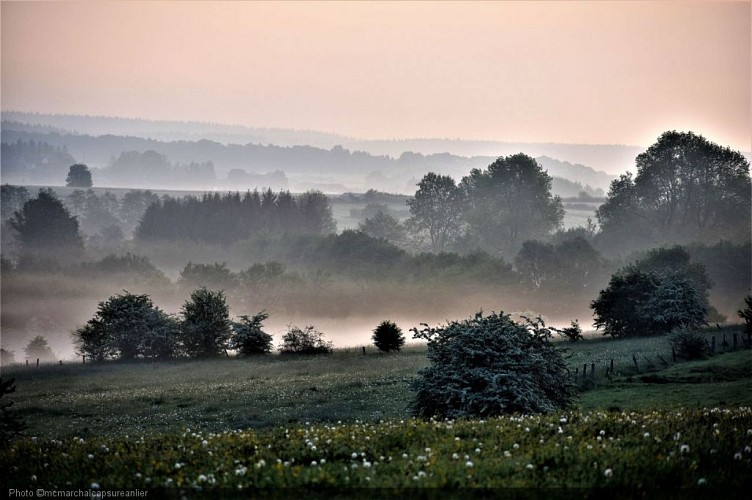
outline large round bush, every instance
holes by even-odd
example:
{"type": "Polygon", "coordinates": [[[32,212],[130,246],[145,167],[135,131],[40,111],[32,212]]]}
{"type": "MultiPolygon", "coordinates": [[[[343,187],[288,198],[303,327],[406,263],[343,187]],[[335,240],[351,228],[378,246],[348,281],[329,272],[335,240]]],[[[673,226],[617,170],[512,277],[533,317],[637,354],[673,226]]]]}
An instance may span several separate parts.
{"type": "Polygon", "coordinates": [[[428,357],[431,365],[421,370],[413,385],[417,392],[412,411],[415,416],[451,418],[491,416],[510,413],[544,413],[567,407],[574,401],[575,388],[560,352],[550,341],[551,332],[540,323],[530,322],[525,326],[513,322],[508,315],[494,313],[485,317],[479,312],[474,318],[437,328],[414,329],[414,337],[428,340],[428,357]]]}

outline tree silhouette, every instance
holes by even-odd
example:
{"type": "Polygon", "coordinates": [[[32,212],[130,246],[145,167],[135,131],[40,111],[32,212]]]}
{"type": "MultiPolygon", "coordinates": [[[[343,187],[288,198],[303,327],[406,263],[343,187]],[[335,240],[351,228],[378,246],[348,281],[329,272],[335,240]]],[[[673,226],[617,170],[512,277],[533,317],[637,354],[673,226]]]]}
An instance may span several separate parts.
{"type": "Polygon", "coordinates": [[[377,326],[373,333],[372,338],[376,347],[380,350],[386,352],[395,351],[399,351],[405,342],[402,330],[393,322],[386,320],[377,326]]]}
{"type": "Polygon", "coordinates": [[[416,232],[427,234],[431,249],[436,252],[442,251],[455,239],[461,234],[464,198],[462,192],[451,177],[440,175],[430,172],[421,179],[414,197],[407,201],[411,215],[406,224],[416,232]]]}
{"type": "Polygon", "coordinates": [[[232,332],[232,324],[229,317],[229,310],[224,293],[220,291],[212,291],[202,287],[192,293],[189,300],[185,302],[182,308],[183,321],[182,323],[184,346],[189,355],[200,357],[212,357],[220,355],[228,348],[232,332]]]}
{"type": "Polygon", "coordinates": [[[657,142],[636,158],[637,176],[625,175],[612,183],[607,200],[598,210],[596,214],[602,230],[600,237],[601,245],[621,254],[662,244],[725,239],[740,241],[748,240],[752,205],[750,194],[751,186],[748,161],[742,154],[711,142],[700,135],[670,131],[661,135],[657,142]]]}
{"type": "Polygon", "coordinates": [[[21,210],[16,212],[9,222],[11,226],[17,231],[23,254],[63,260],[77,260],[83,255],[83,244],[79,231],[78,222],[75,217],[71,216],[62,203],[50,190],[39,190],[38,197],[25,202],[21,210]]]}
{"type": "Polygon", "coordinates": [[[66,187],[86,188],[90,188],[93,186],[91,173],[88,167],[84,164],[75,164],[70,167],[66,180],[66,187]]]}
{"type": "Polygon", "coordinates": [[[24,350],[27,359],[31,361],[38,359],[42,362],[50,362],[55,360],[55,357],[45,337],[38,335],[27,344],[24,350]]]}
{"type": "Polygon", "coordinates": [[[485,170],[473,169],[467,177],[463,178],[461,185],[466,193],[469,207],[467,211],[466,220],[471,238],[483,249],[511,256],[516,254],[525,240],[542,239],[561,225],[564,213],[561,199],[551,194],[551,178],[533,158],[521,153],[515,155],[499,158],[485,170]]]}

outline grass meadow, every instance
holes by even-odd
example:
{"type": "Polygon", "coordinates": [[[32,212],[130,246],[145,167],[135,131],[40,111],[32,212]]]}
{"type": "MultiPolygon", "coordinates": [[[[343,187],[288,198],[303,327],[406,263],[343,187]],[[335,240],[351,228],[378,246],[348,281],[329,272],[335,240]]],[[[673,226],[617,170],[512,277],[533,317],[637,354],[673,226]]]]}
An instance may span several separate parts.
{"type": "Polygon", "coordinates": [[[72,364],[5,368],[3,376],[16,378],[15,412],[30,425],[25,436],[0,452],[0,467],[10,471],[9,488],[176,488],[194,492],[290,487],[318,488],[365,487],[396,488],[428,487],[533,488],[726,488],[737,493],[752,485],[752,354],[747,349],[722,346],[723,333],[729,341],[740,329],[707,330],[708,337],[716,336],[717,353],[705,360],[675,363],[667,337],[618,340],[598,337],[560,345],[582,391],[576,407],[553,415],[511,416],[485,420],[422,421],[409,418],[410,381],[427,362],[425,346],[412,344],[399,353],[383,354],[371,347],[342,350],[320,357],[279,356],[143,363],[72,364]],[[586,363],[589,370],[583,379],[581,370],[586,363]]]}

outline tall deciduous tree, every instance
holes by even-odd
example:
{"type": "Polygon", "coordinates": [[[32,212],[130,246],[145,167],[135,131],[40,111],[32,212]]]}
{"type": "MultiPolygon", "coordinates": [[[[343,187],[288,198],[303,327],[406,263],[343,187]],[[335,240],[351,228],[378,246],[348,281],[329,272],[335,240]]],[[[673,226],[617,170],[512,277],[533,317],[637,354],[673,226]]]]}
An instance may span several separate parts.
{"type": "Polygon", "coordinates": [[[561,199],[551,194],[551,178],[533,158],[521,153],[499,158],[485,170],[473,169],[467,177],[463,178],[461,185],[467,195],[468,205],[466,220],[471,238],[483,249],[511,256],[518,252],[523,241],[543,238],[561,225],[564,213],[561,199]]]}
{"type": "Polygon", "coordinates": [[[136,358],[155,359],[164,359],[177,356],[179,339],[179,326],[176,320],[155,306],[147,295],[126,293],[113,296],[99,304],[96,315],[83,326],[73,333],[80,353],[95,361],[103,360],[111,357],[123,360],[131,360],[136,358]]]}
{"type": "Polygon", "coordinates": [[[80,258],[83,253],[83,242],[79,232],[78,221],[66,209],[60,200],[50,190],[40,190],[37,197],[26,202],[21,210],[16,212],[9,222],[11,226],[17,231],[22,253],[35,257],[54,258],[62,260],[74,260],[80,258]]]}
{"type": "Polygon", "coordinates": [[[670,131],[661,135],[657,142],[636,158],[637,173],[636,177],[624,176],[612,183],[606,203],[596,213],[602,229],[601,244],[610,250],[621,253],[665,243],[679,243],[693,241],[714,241],[719,239],[748,240],[750,236],[750,212],[751,208],[749,163],[742,154],[709,141],[700,135],[670,131]]]}
{"type": "Polygon", "coordinates": [[[87,165],[83,164],[75,164],[70,167],[66,179],[66,187],[85,188],[91,188],[93,185],[91,173],[87,165]]]}
{"type": "Polygon", "coordinates": [[[407,238],[405,228],[398,219],[382,211],[378,211],[373,217],[367,218],[359,224],[358,229],[361,231],[374,238],[384,239],[398,246],[405,244],[407,238]]]}
{"type": "Polygon", "coordinates": [[[222,354],[228,347],[232,332],[232,323],[229,317],[229,310],[224,293],[220,291],[212,291],[202,287],[192,293],[189,300],[185,302],[182,308],[183,321],[182,323],[185,348],[189,355],[200,357],[213,357],[222,354]]]}
{"type": "Polygon", "coordinates": [[[50,347],[45,337],[37,334],[27,345],[24,350],[26,357],[30,362],[38,359],[42,362],[50,362],[55,360],[55,356],[50,347]]]}
{"type": "Polygon", "coordinates": [[[462,228],[463,220],[464,197],[462,191],[451,177],[439,175],[432,172],[425,175],[418,184],[418,189],[413,198],[407,201],[411,215],[406,224],[417,232],[427,235],[432,251],[442,251],[455,239],[459,236],[462,228]]]}

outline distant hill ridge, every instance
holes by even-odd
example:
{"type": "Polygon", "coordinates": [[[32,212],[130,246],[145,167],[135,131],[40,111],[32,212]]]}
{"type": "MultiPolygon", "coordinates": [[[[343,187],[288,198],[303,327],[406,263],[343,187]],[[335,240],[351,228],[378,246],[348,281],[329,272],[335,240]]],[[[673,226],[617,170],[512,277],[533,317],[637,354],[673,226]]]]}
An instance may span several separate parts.
{"type": "Polygon", "coordinates": [[[635,156],[645,149],[638,146],[541,143],[519,143],[496,141],[426,138],[382,140],[360,139],[332,133],[306,130],[255,127],[201,122],[154,120],[99,116],[30,113],[11,111],[2,112],[3,130],[34,132],[56,132],[61,134],[101,136],[105,135],[128,136],[153,139],[167,142],[208,140],[224,144],[249,144],[287,146],[311,146],[326,149],[339,145],[350,150],[366,151],[376,156],[385,155],[397,158],[403,153],[410,151],[427,155],[445,153],[467,157],[481,156],[494,157],[523,152],[535,157],[546,156],[575,164],[588,165],[611,174],[621,173],[633,165],[635,156]]]}
{"type": "MultiPolygon", "coordinates": [[[[385,155],[376,156],[362,151],[351,151],[340,146],[327,149],[310,146],[286,146],[254,144],[225,144],[204,139],[196,141],[162,141],[132,136],[101,135],[97,136],[55,132],[13,131],[11,122],[3,122],[2,139],[3,144],[12,144],[18,141],[42,143],[65,148],[75,159],[95,168],[105,168],[122,153],[128,151],[155,151],[180,164],[195,162],[211,162],[219,173],[225,174],[230,170],[240,168],[253,172],[269,172],[280,170],[293,175],[319,175],[321,182],[325,176],[349,176],[355,175],[364,176],[375,173],[396,179],[400,191],[406,191],[405,184],[410,178],[419,178],[428,171],[451,175],[458,180],[473,168],[484,168],[495,160],[494,156],[465,157],[446,153],[426,155],[407,151],[396,158],[385,155]]],[[[614,177],[582,165],[569,163],[546,157],[539,157],[539,162],[551,175],[597,189],[606,190],[614,177]]],[[[3,181],[8,181],[8,172],[24,170],[24,165],[5,164],[3,181]]]]}

